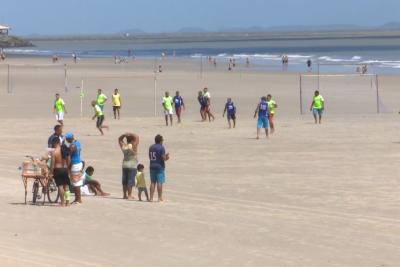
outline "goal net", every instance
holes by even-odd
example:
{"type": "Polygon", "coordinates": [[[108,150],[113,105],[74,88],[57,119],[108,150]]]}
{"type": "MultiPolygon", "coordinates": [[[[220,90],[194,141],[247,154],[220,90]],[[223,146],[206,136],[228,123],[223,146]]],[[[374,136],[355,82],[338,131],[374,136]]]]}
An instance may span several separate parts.
{"type": "Polygon", "coordinates": [[[300,103],[300,113],[305,114],[309,112],[315,91],[318,90],[324,99],[325,107],[325,112],[333,114],[357,114],[380,113],[389,113],[390,111],[381,98],[379,87],[379,79],[378,75],[372,74],[358,75],[360,74],[301,74],[299,79],[300,103]]]}

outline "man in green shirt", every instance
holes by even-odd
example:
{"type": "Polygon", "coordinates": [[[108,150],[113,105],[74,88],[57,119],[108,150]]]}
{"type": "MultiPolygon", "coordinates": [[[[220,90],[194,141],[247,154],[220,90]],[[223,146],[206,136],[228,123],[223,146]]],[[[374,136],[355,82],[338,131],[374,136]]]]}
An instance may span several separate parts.
{"type": "Polygon", "coordinates": [[[58,93],[54,96],[56,97],[54,104],[54,112],[56,115],[56,119],[63,127],[63,121],[64,115],[67,111],[66,110],[65,103],[58,93]]]}
{"type": "Polygon", "coordinates": [[[169,116],[171,127],[173,124],[173,98],[170,96],[168,91],[166,92],[165,93],[165,97],[164,95],[162,103],[164,110],[165,116],[166,126],[168,126],[168,118],[169,116]]]}
{"type": "Polygon", "coordinates": [[[98,89],[98,95],[97,93],[96,103],[101,109],[102,110],[104,109],[104,105],[107,100],[108,99],[106,95],[102,93],[102,89],[98,89]]]}
{"type": "Polygon", "coordinates": [[[312,103],[310,109],[313,113],[315,124],[319,123],[320,124],[321,124],[322,116],[324,109],[324,99],[320,94],[318,90],[316,91],[315,91],[312,103]],[[318,116],[318,120],[317,118],[318,116]]]}
{"type": "Polygon", "coordinates": [[[104,128],[108,129],[110,128],[106,125],[103,125],[104,119],[105,119],[104,114],[101,108],[97,103],[96,105],[96,101],[93,100],[91,104],[94,109],[94,115],[92,118],[93,121],[96,117],[97,118],[96,125],[102,136],[104,134],[102,129],[104,128]]]}

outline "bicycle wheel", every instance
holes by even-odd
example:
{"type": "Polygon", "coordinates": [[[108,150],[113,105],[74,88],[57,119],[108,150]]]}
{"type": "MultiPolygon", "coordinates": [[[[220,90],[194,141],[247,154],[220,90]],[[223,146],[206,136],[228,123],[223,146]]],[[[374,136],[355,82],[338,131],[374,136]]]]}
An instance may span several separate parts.
{"type": "Polygon", "coordinates": [[[47,193],[48,199],[50,203],[57,203],[59,198],[58,189],[55,183],[54,179],[51,179],[48,184],[47,193]]]}
{"type": "Polygon", "coordinates": [[[39,183],[40,182],[36,181],[33,183],[32,190],[32,203],[35,204],[38,196],[39,188],[39,183]]]}

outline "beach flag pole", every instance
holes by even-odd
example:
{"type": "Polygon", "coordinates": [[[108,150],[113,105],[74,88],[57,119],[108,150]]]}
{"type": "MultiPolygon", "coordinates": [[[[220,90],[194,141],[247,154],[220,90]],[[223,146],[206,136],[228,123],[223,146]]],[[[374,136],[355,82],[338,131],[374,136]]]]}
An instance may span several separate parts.
{"type": "Polygon", "coordinates": [[[10,83],[10,64],[7,64],[7,91],[10,95],[11,92],[10,83]]]}
{"type": "Polygon", "coordinates": [[[154,115],[156,118],[157,114],[157,74],[155,69],[154,71],[154,115]]]}
{"type": "Polygon", "coordinates": [[[68,92],[68,86],[67,71],[67,64],[64,64],[64,82],[65,92],[68,92]]]}
{"type": "Polygon", "coordinates": [[[83,117],[83,106],[84,94],[84,90],[83,85],[84,87],[84,82],[82,78],[81,82],[80,93],[80,115],[82,119],[83,117]]]}

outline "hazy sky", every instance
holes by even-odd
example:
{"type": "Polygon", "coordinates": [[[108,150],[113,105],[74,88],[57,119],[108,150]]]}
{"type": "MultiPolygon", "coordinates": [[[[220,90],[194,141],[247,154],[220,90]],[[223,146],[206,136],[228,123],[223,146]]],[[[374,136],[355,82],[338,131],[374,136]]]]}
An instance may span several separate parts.
{"type": "Polygon", "coordinates": [[[400,21],[400,0],[5,0],[0,2],[0,23],[7,24],[13,27],[12,34],[59,34],[108,33],[123,31],[127,29],[138,28],[148,32],[156,32],[175,31],[184,27],[199,27],[209,30],[233,27],[300,25],[346,24],[368,25],[378,25],[393,21],[400,21]]]}

